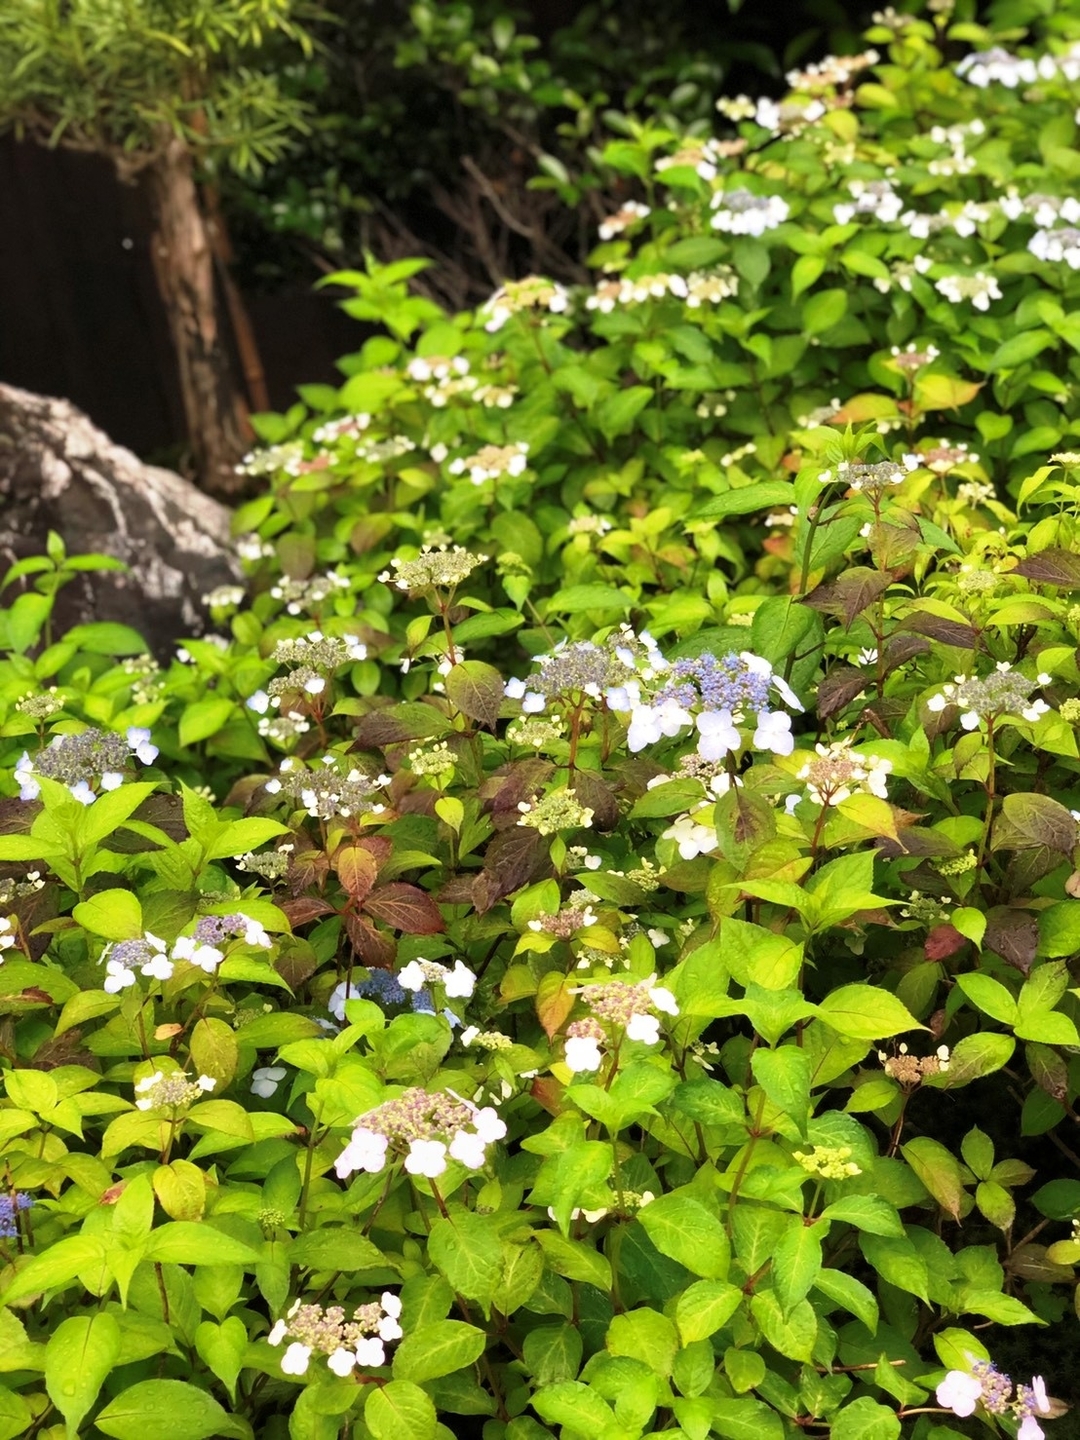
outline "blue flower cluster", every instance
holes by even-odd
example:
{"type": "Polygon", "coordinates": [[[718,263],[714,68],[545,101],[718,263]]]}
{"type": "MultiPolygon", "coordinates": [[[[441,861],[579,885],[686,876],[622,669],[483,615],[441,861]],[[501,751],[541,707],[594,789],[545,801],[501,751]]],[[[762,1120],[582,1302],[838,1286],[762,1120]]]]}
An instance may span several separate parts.
{"type": "Polygon", "coordinates": [[[17,1238],[18,1230],[18,1214],[30,1208],[34,1203],[33,1198],[24,1192],[16,1191],[5,1195],[0,1195],[0,1237],[7,1239],[17,1238]]]}

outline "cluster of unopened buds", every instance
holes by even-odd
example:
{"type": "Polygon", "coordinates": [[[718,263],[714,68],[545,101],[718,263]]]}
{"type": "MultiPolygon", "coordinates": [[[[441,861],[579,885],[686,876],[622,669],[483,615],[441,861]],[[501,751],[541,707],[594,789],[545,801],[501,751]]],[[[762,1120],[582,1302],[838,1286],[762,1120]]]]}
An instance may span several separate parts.
{"type": "Polygon", "coordinates": [[[862,1174],[861,1167],[851,1159],[852,1152],[849,1146],[830,1147],[815,1145],[810,1152],[794,1151],[792,1156],[808,1174],[832,1181],[841,1181],[862,1174]]]}
{"type": "Polygon", "coordinates": [[[629,1040],[655,1045],[660,1037],[660,1014],[676,1017],[679,1013],[678,1003],[669,989],[657,985],[654,974],[639,982],[617,980],[581,986],[576,991],[592,1014],[587,1018],[573,1022],[567,1027],[564,1056],[567,1067],[574,1073],[596,1071],[603,1062],[602,1043],[609,1043],[609,1029],[620,1032],[629,1040]]]}
{"type": "Polygon", "coordinates": [[[487,1146],[505,1137],[506,1126],[493,1107],[479,1107],[452,1092],[432,1093],[414,1086],[356,1119],[351,1138],[336,1163],[336,1173],[341,1179],[358,1170],[378,1174],[389,1164],[402,1157],[406,1173],[433,1179],[444,1173],[451,1159],[472,1170],[480,1170],[486,1162],[487,1146]]]}
{"type": "Polygon", "coordinates": [[[1007,662],[999,662],[994,671],[984,678],[959,676],[926,702],[928,710],[940,714],[950,704],[961,709],[960,722],[963,729],[973,731],[982,724],[1005,714],[1018,715],[1033,724],[1050,711],[1050,706],[1042,699],[1031,700],[1033,690],[1050,684],[1052,676],[1041,672],[1034,681],[1024,676],[1007,662]]]}
{"type": "Polygon", "coordinates": [[[212,975],[225,958],[225,946],[231,940],[240,940],[244,945],[264,949],[269,948],[272,942],[261,922],[238,912],[222,916],[203,916],[196,924],[193,935],[179,935],[170,948],[164,940],[149,932],[140,937],[109,944],[100,957],[107,967],[102,989],[113,995],[134,984],[136,970],[145,978],[166,981],[172,979],[176,962],[187,962],[212,975]]]}
{"type": "Polygon", "coordinates": [[[1017,1384],[1014,1391],[1013,1380],[990,1362],[969,1355],[970,1370],[950,1370],[936,1388],[936,1397],[939,1404],[959,1417],[965,1418],[980,1410],[987,1416],[1009,1416],[1018,1421],[1017,1440],[1044,1440],[1044,1432],[1036,1417],[1051,1418],[1058,1412],[1049,1398],[1043,1377],[1035,1375],[1029,1385],[1017,1384]]]}
{"type": "Polygon", "coordinates": [[[151,743],[151,731],[144,727],[129,727],[123,737],[91,727],[76,734],[57,735],[32,759],[25,751],[15,766],[14,778],[20,787],[20,798],[25,801],[38,799],[41,791],[40,778],[47,778],[65,784],[73,797],[85,805],[92,804],[96,797],[96,787],[102,791],[114,790],[123,784],[125,769],[133,757],[146,765],[152,764],[159,754],[158,748],[151,743]]]}
{"type": "MultiPolygon", "coordinates": [[[[805,782],[807,798],[822,806],[836,806],[856,793],[867,793],[887,800],[887,778],[892,769],[892,761],[872,755],[862,756],[853,752],[850,739],[844,738],[827,745],[820,743],[815,746],[815,757],[800,768],[796,778],[805,782]]],[[[802,797],[797,794],[787,798],[786,807],[789,813],[793,812],[802,797]]]]}
{"type": "Polygon", "coordinates": [[[403,1304],[398,1296],[385,1291],[379,1300],[357,1307],[351,1320],[346,1320],[344,1307],[295,1302],[284,1318],[277,1321],[267,1336],[268,1343],[275,1347],[290,1339],[280,1363],[283,1374],[300,1376],[306,1373],[313,1353],[325,1354],[330,1372],[341,1378],[349,1377],[355,1367],[382,1367],[386,1362],[385,1344],[401,1339],[403,1332],[399,1322],[403,1304]]]}
{"type": "Polygon", "coordinates": [[[477,568],[488,561],[489,556],[472,552],[459,545],[433,547],[424,545],[416,559],[392,558],[389,569],[380,573],[377,578],[382,582],[402,591],[416,593],[432,589],[452,590],[461,583],[477,568]]]}
{"type": "Polygon", "coordinates": [[[349,818],[367,813],[381,814],[386,805],[376,798],[382,787],[389,783],[390,776],[382,775],[373,778],[355,767],[343,774],[334,755],[325,755],[320,766],[313,769],[298,769],[292,756],[281,762],[278,776],[266,781],[264,789],[272,795],[280,794],[300,804],[310,817],[328,820],[337,817],[349,818]]]}
{"type": "Polygon", "coordinates": [[[150,1111],[163,1108],[176,1110],[188,1107],[202,1095],[211,1092],[216,1086],[216,1079],[202,1074],[191,1081],[184,1072],[179,1070],[164,1072],[159,1070],[137,1082],[134,1088],[138,1097],[134,1103],[139,1111],[150,1111]]]}
{"type": "Polygon", "coordinates": [[[886,1075],[904,1086],[916,1086],[925,1079],[948,1072],[950,1063],[950,1051],[942,1044],[931,1056],[917,1057],[910,1054],[906,1043],[900,1043],[897,1055],[890,1056],[886,1051],[877,1051],[877,1057],[886,1075]]]}

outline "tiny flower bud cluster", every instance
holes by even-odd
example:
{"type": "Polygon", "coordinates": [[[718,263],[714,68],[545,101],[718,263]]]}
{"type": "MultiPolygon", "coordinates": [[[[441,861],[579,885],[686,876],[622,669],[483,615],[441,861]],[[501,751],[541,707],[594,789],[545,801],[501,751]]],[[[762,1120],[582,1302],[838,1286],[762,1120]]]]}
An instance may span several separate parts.
{"type": "Polygon", "coordinates": [[[46,883],[40,871],[32,870],[27,872],[22,880],[12,877],[0,879],[0,906],[7,906],[17,899],[26,898],[41,890],[46,883]]]}
{"type": "Polygon", "coordinates": [[[278,776],[267,781],[264,787],[269,794],[279,794],[299,804],[311,817],[325,820],[383,813],[386,806],[375,798],[381,787],[389,782],[389,776],[382,775],[373,779],[355,767],[343,775],[334,756],[326,755],[318,768],[309,770],[299,769],[287,761],[282,762],[278,776]]]}
{"type": "Polygon", "coordinates": [[[58,694],[57,687],[53,686],[43,693],[38,694],[28,693],[19,698],[15,703],[15,711],[37,721],[47,720],[63,709],[64,701],[58,694]]]}
{"type": "Polygon", "coordinates": [[[965,730],[973,731],[982,723],[1003,714],[1017,714],[1032,724],[1051,709],[1042,699],[1030,700],[1033,690],[1050,683],[1051,677],[1042,673],[1033,681],[1012,668],[1008,662],[999,662],[994,672],[984,678],[957,676],[954,683],[946,684],[941,691],[926,702],[930,711],[940,713],[950,704],[961,707],[961,725],[965,730]]]}
{"type": "Polygon", "coordinates": [[[403,1332],[399,1323],[402,1307],[401,1298],[385,1291],[379,1301],[360,1306],[354,1311],[352,1320],[346,1321],[344,1307],[294,1303],[284,1319],[277,1320],[267,1337],[268,1343],[277,1347],[287,1338],[291,1340],[282,1358],[281,1369],[284,1374],[301,1375],[306,1373],[313,1353],[326,1354],[329,1371],[340,1378],[347,1378],[355,1367],[380,1367],[386,1363],[385,1344],[401,1339],[403,1332]]]}
{"type": "Polygon", "coordinates": [[[540,798],[519,802],[517,809],[520,813],[517,825],[535,829],[542,835],[555,834],[563,830],[591,827],[594,811],[578,802],[572,790],[567,787],[561,787],[540,798]]]}
{"type": "Polygon", "coordinates": [[[1030,1385],[1018,1384],[1013,1396],[1013,1381],[991,1362],[969,1356],[970,1371],[950,1370],[936,1388],[936,1397],[939,1404],[959,1417],[969,1417],[980,1407],[988,1415],[1008,1415],[1020,1422],[1016,1440],[1044,1440],[1044,1432],[1036,1417],[1046,1417],[1053,1414],[1043,1377],[1034,1376],[1030,1385]]]}
{"type": "Polygon", "coordinates": [[[92,804],[96,797],[95,785],[104,791],[114,790],[122,784],[126,767],[133,756],[145,765],[152,764],[160,752],[150,741],[150,730],[143,727],[129,727],[124,738],[92,727],[79,733],[54,736],[49,745],[32,759],[25,751],[14,769],[14,778],[20,786],[20,798],[26,801],[37,799],[40,793],[39,778],[48,778],[67,785],[73,797],[85,805],[92,804]]]}
{"type": "Polygon", "coordinates": [[[416,559],[408,561],[395,556],[390,563],[390,570],[381,572],[377,579],[403,591],[418,593],[431,589],[452,589],[464,581],[474,570],[488,561],[488,556],[471,552],[461,546],[455,546],[451,549],[444,545],[436,549],[425,545],[416,559]]]}
{"type": "Polygon", "coordinates": [[[358,1170],[377,1174],[404,1152],[404,1169],[411,1175],[435,1178],[445,1172],[449,1158],[477,1171],[485,1164],[487,1146],[506,1136],[506,1125],[492,1107],[480,1108],[450,1092],[432,1094],[416,1086],[357,1118],[351,1138],[336,1163],[336,1174],[343,1179],[358,1170]]]}
{"type": "Polygon", "coordinates": [[[597,916],[592,907],[593,898],[588,891],[578,890],[555,914],[545,914],[527,922],[527,928],[533,932],[551,934],[562,940],[567,940],[580,930],[597,924],[597,916]]]}
{"type": "Polygon", "coordinates": [[[909,1054],[906,1042],[898,1046],[898,1054],[892,1057],[882,1050],[876,1053],[886,1075],[904,1086],[910,1087],[918,1085],[926,1078],[947,1072],[950,1064],[950,1052],[946,1046],[940,1046],[932,1056],[918,1057],[909,1054]]]}
{"type": "Polygon", "coordinates": [[[505,736],[510,743],[525,747],[540,750],[560,740],[565,731],[565,724],[560,717],[523,716],[510,723],[505,736]]]}
{"type": "Polygon", "coordinates": [[[202,1095],[213,1090],[218,1082],[213,1078],[201,1074],[196,1080],[189,1080],[183,1071],[172,1071],[167,1074],[159,1070],[137,1082],[134,1088],[138,1098],[135,1103],[138,1110],[147,1111],[163,1108],[179,1109],[188,1107],[202,1095]]]}
{"type": "Polygon", "coordinates": [[[294,616],[317,611],[333,594],[348,591],[351,587],[350,579],[333,569],[324,575],[316,575],[303,580],[284,578],[270,588],[272,598],[284,602],[287,613],[294,616]]]}
{"type": "Polygon", "coordinates": [[[862,1173],[861,1167],[850,1159],[852,1152],[849,1146],[830,1147],[815,1145],[810,1152],[795,1151],[792,1156],[808,1174],[832,1181],[840,1181],[853,1177],[862,1173]]]}
{"type": "MultiPolygon", "coordinates": [[[[805,781],[807,797],[821,806],[835,806],[856,793],[868,793],[883,799],[887,799],[887,777],[893,768],[890,760],[874,756],[859,756],[853,753],[850,739],[841,739],[827,745],[820,743],[815,746],[816,757],[801,768],[797,775],[798,779],[805,781]]],[[[792,800],[797,802],[798,796],[789,797],[788,810],[792,809],[792,800]]]]}
{"type": "Polygon", "coordinates": [[[508,1036],[498,1031],[481,1031],[475,1026],[470,1026],[463,1030],[460,1037],[462,1045],[468,1048],[474,1045],[480,1049],[492,1052],[512,1048],[514,1041],[508,1036]]]}
{"type": "Polygon", "coordinates": [[[835,470],[827,469],[819,475],[819,483],[826,484],[835,481],[858,493],[866,493],[872,496],[880,495],[887,488],[901,485],[909,474],[919,468],[920,458],[913,454],[905,454],[902,463],[888,461],[876,463],[842,462],[835,470]]]}

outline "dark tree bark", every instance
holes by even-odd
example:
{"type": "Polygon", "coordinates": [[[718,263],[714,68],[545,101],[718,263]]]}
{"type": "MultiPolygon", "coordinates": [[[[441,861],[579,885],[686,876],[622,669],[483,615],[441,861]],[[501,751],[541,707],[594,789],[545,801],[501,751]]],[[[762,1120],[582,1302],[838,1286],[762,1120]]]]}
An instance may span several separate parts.
{"type": "Polygon", "coordinates": [[[234,468],[248,444],[245,407],[233,379],[225,339],[219,324],[213,245],[199,199],[191,152],[181,139],[171,137],[158,156],[143,172],[157,223],[153,247],[155,269],[174,344],[194,466],[203,489],[224,496],[236,494],[242,486],[234,468]]]}

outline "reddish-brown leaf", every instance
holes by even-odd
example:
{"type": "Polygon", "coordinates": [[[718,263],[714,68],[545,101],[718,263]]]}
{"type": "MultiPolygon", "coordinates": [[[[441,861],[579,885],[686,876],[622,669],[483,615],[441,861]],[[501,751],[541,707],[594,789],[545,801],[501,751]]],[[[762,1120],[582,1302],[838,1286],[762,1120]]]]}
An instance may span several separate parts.
{"type": "Polygon", "coordinates": [[[542,838],[536,830],[515,825],[497,834],[487,848],[484,868],[476,878],[473,887],[474,905],[482,915],[501,899],[517,890],[534,878],[535,872],[545,859],[547,852],[542,838]]]}
{"type": "Polygon", "coordinates": [[[867,688],[872,680],[872,672],[845,665],[839,665],[831,668],[819,684],[817,698],[817,714],[821,720],[826,720],[842,710],[867,688]]]}
{"type": "Polygon", "coordinates": [[[345,845],[336,852],[333,862],[342,885],[353,899],[359,901],[364,899],[374,886],[378,871],[378,863],[375,857],[368,849],[355,845],[345,845]]]}
{"type": "Polygon", "coordinates": [[[504,700],[504,681],[499,671],[482,661],[468,660],[453,666],[445,678],[445,694],[457,708],[470,719],[488,728],[495,728],[504,700]]]}
{"type": "Polygon", "coordinates": [[[593,811],[592,826],[597,831],[608,832],[615,828],[619,818],[619,809],[612,789],[600,776],[590,771],[578,770],[574,778],[573,793],[578,802],[593,811]]]}
{"type": "Polygon", "coordinates": [[[990,911],[983,946],[1027,976],[1035,959],[1039,937],[1037,919],[1028,912],[999,907],[990,911]]]}
{"type": "Polygon", "coordinates": [[[939,961],[958,952],[967,943],[967,939],[950,924],[944,923],[936,926],[927,934],[923,949],[928,961],[939,961]]]}
{"type": "Polygon", "coordinates": [[[1011,573],[1028,579],[1038,584],[1045,584],[1067,589],[1080,588],[1080,555],[1064,549],[1051,548],[1027,557],[1018,564],[1011,573]]]}
{"type": "Polygon", "coordinates": [[[550,761],[538,758],[529,758],[500,768],[484,781],[479,791],[482,801],[492,815],[517,814],[518,803],[530,799],[537,793],[554,769],[550,761]]]}
{"type": "Polygon", "coordinates": [[[365,966],[388,969],[393,965],[397,951],[396,941],[388,933],[379,931],[365,916],[351,913],[345,917],[345,930],[355,952],[365,966]]]}
{"type": "Polygon", "coordinates": [[[892,578],[868,567],[855,567],[846,571],[835,579],[820,585],[806,597],[804,603],[814,609],[841,617],[848,626],[886,590],[892,578]]]}
{"type": "Polygon", "coordinates": [[[568,977],[556,971],[550,971],[541,977],[535,1001],[537,1015],[550,1041],[565,1022],[574,1008],[577,984],[573,977],[568,977]]]}
{"type": "Polygon", "coordinates": [[[362,908],[370,915],[392,928],[407,934],[428,935],[444,932],[445,924],[438,906],[430,894],[416,886],[403,882],[392,882],[374,889],[367,897],[362,908]]]}
{"type": "Polygon", "coordinates": [[[544,1110],[553,1115],[558,1115],[562,1109],[562,1098],[564,1087],[552,1076],[540,1076],[533,1080],[530,1089],[530,1094],[544,1110]]]}
{"type": "Polygon", "coordinates": [[[280,907],[287,917],[293,928],[335,912],[334,907],[324,900],[316,897],[301,896],[281,902],[280,907]]]}
{"type": "Polygon", "coordinates": [[[958,648],[974,649],[978,638],[976,631],[969,625],[924,611],[919,611],[904,621],[902,628],[924,636],[942,645],[958,648]]]}
{"type": "Polygon", "coordinates": [[[378,709],[360,718],[356,727],[354,749],[378,749],[388,745],[440,736],[452,728],[448,717],[434,706],[418,702],[404,702],[378,709]]]}

